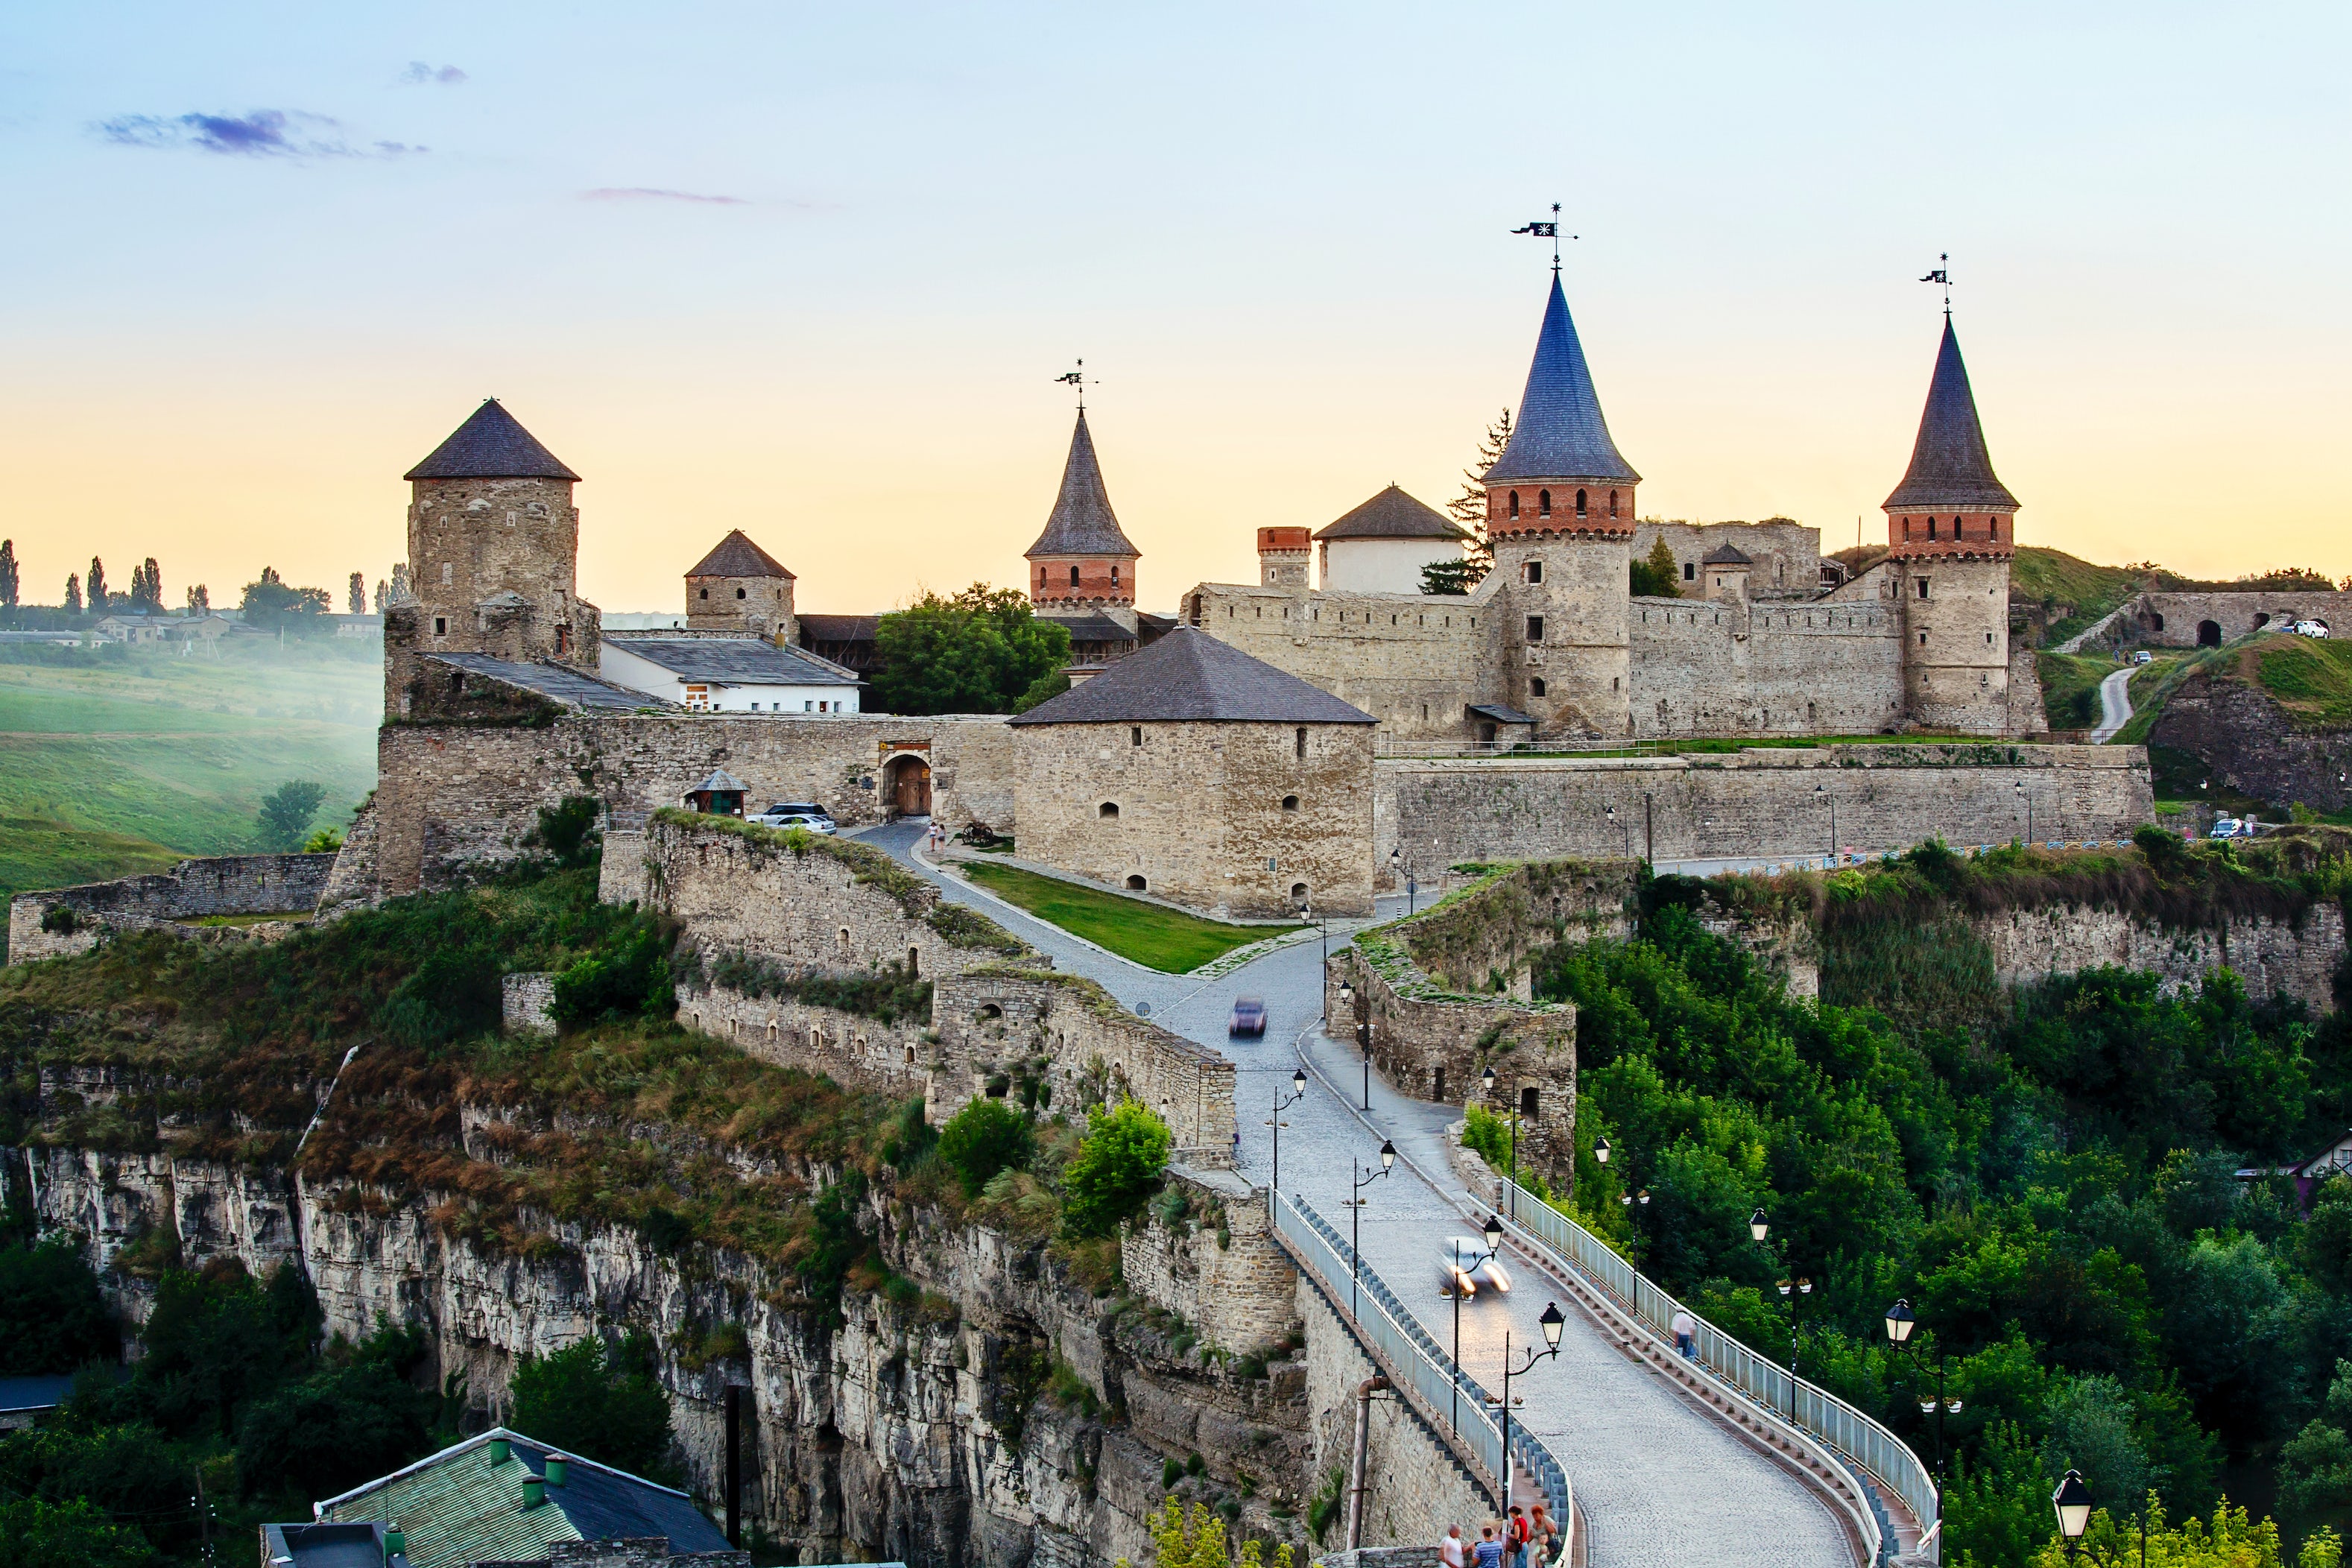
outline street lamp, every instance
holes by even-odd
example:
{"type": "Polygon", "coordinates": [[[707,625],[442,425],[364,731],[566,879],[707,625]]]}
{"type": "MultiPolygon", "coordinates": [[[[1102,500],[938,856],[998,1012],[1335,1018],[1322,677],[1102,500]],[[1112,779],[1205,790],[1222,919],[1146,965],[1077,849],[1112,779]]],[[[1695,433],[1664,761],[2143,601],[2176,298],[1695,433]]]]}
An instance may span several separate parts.
{"type": "MultiPolygon", "coordinates": [[[[1940,1493],[1941,1471],[1944,1460],[1943,1419],[1947,1414],[1958,1414],[1964,1406],[1964,1401],[1945,1395],[1946,1360],[1939,1351],[1936,1373],[1937,1383],[1935,1396],[1918,1400],[1923,1416],[1933,1416],[1935,1423],[1937,1487],[1940,1493]]],[[[1907,1299],[1899,1299],[1885,1314],[1885,1324],[1890,1345],[1898,1354],[1908,1351],[1916,1322],[1907,1299]]]]}
{"type": "Polygon", "coordinates": [[[1397,1152],[1391,1141],[1384,1141],[1379,1152],[1381,1168],[1358,1178],[1356,1172],[1366,1169],[1351,1158],[1351,1181],[1354,1187],[1348,1204],[1351,1210],[1351,1316],[1360,1317],[1358,1289],[1360,1272],[1360,1210],[1368,1201],[1358,1194],[1372,1182],[1390,1173],[1395,1163],[1397,1152]]]}
{"type": "Polygon", "coordinates": [[[1764,1209],[1760,1206],[1754,1211],[1749,1223],[1752,1238],[1759,1245],[1765,1242],[1769,1227],[1769,1222],[1764,1209]]]}
{"type": "Polygon", "coordinates": [[[2079,1472],[2070,1468],[2052,1495],[2052,1502],[2067,1555],[2071,1561],[2079,1551],[2081,1538],[2086,1530],[2093,1506],[2092,1494],[2079,1472]]]}
{"type": "MultiPolygon", "coordinates": [[[[1512,1218],[1516,1221],[1516,1139],[1518,1113],[1517,1104],[1514,1100],[1510,1111],[1510,1128],[1508,1184],[1509,1187],[1508,1205],[1512,1218]]],[[[1486,1098],[1491,1100],[1496,1087],[1497,1078],[1491,1061],[1482,1073],[1481,1082],[1486,1098]]]]}
{"type": "Polygon", "coordinates": [[[1798,1419],[1800,1309],[1813,1289],[1813,1283],[1808,1277],[1793,1280],[1784,1277],[1778,1281],[1778,1289],[1783,1299],[1790,1301],[1791,1322],[1791,1345],[1790,1366],[1791,1386],[1790,1417],[1794,1426],[1798,1419]]]}
{"type": "Polygon", "coordinates": [[[1916,1326],[1915,1317],[1906,1299],[1899,1299],[1885,1315],[1885,1330],[1891,1345],[1899,1352],[1906,1346],[1916,1326]]]}
{"type": "Polygon", "coordinates": [[[1540,1352],[1528,1349],[1524,1362],[1516,1369],[1511,1364],[1510,1333],[1507,1329],[1502,1395],[1498,1403],[1501,1415],[1501,1465],[1503,1472],[1503,1513],[1507,1519],[1511,1502],[1513,1464],[1509,1444],[1509,1418],[1513,1402],[1509,1392],[1512,1377],[1524,1374],[1537,1361],[1557,1356],[1565,1321],[1555,1302],[1549,1302],[1538,1321],[1548,1348],[1540,1352]]]}
{"type": "Polygon", "coordinates": [[[1282,1112],[1303,1099],[1307,1086],[1307,1078],[1302,1068],[1295,1069],[1291,1078],[1292,1094],[1286,1100],[1278,1091],[1273,1107],[1274,1116],[1268,1124],[1273,1128],[1273,1191],[1279,1193],[1279,1131],[1284,1124],[1280,1119],[1282,1112]]]}
{"type": "Polygon", "coordinates": [[[1318,924],[1322,962],[1327,972],[1328,959],[1328,923],[1313,912],[1310,898],[1302,900],[1297,907],[1297,913],[1302,922],[1311,921],[1318,924]]]}
{"type": "Polygon", "coordinates": [[[1372,1055],[1371,1026],[1368,1017],[1359,1018],[1354,1005],[1355,993],[1351,984],[1343,978],[1338,994],[1353,1024],[1356,1042],[1363,1053],[1363,1110],[1370,1112],[1369,1083],[1372,1055]]]}
{"type": "Polygon", "coordinates": [[[1408,894],[1409,905],[1408,913],[1410,919],[1417,910],[1417,882],[1413,875],[1402,860],[1401,847],[1392,847],[1390,858],[1390,866],[1392,873],[1402,877],[1408,894]]]}
{"type": "Polygon", "coordinates": [[[1611,824],[1620,826],[1623,836],[1624,858],[1631,859],[1630,838],[1630,822],[1622,823],[1618,822],[1615,807],[1612,805],[1604,807],[1604,816],[1611,824]]]}

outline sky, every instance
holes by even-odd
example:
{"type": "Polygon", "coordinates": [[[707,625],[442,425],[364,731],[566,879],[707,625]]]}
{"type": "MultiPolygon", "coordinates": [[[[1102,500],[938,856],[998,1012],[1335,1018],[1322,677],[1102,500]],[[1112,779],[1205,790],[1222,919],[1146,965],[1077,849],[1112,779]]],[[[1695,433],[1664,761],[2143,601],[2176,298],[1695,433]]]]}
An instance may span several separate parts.
{"type": "Polygon", "coordinates": [[[609,611],[678,609],[685,569],[736,526],[795,571],[803,611],[873,611],[979,580],[1014,584],[1055,495],[1073,412],[1059,374],[1085,359],[1090,422],[1149,608],[1167,610],[1193,581],[1255,581],[1254,529],[1328,522],[1392,481],[1442,506],[1496,412],[1518,401],[1549,280],[1549,247],[1509,231],[1561,203],[1567,289],[1609,421],[1650,515],[1707,521],[1788,515],[1822,528],[1826,548],[1885,536],[1878,506],[1906,464],[1941,325],[1941,292],[1917,279],[1948,252],[1957,321],[1997,469],[2021,500],[2020,541],[2224,578],[2289,563],[2352,574],[2352,342],[2341,276],[2352,235],[2351,8],[2339,5],[131,5],[0,8],[0,535],[14,537],[27,600],[51,603],[95,552],[118,587],[152,554],[173,604],[196,581],[224,604],[264,565],[337,593],[353,570],[373,584],[404,553],[404,472],[491,395],[581,475],[581,592],[609,611]]]}

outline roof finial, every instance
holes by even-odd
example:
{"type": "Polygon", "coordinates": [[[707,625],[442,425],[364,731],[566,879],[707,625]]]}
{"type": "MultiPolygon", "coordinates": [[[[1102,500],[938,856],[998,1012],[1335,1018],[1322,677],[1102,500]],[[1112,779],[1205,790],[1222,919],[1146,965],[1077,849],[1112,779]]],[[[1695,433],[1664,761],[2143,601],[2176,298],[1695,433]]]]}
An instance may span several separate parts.
{"type": "Polygon", "coordinates": [[[1068,384],[1077,389],[1077,412],[1082,416],[1085,411],[1084,397],[1084,387],[1089,379],[1083,376],[1083,358],[1076,361],[1076,368],[1055,378],[1055,383],[1068,384]]]}
{"type": "Polygon", "coordinates": [[[1922,277],[1919,280],[1940,284],[1944,290],[1944,312],[1948,321],[1951,314],[1951,281],[1948,266],[1948,253],[1939,253],[1939,268],[1922,277]]]}
{"type": "MultiPolygon", "coordinates": [[[[1558,216],[1561,209],[1559,203],[1552,203],[1551,206],[1552,219],[1549,221],[1534,220],[1524,226],[1511,231],[1515,235],[1529,235],[1538,237],[1549,237],[1553,240],[1554,251],[1552,268],[1556,279],[1559,274],[1561,263],[1558,216]]],[[[1580,237],[1571,234],[1565,237],[1574,239],[1580,237]]]]}

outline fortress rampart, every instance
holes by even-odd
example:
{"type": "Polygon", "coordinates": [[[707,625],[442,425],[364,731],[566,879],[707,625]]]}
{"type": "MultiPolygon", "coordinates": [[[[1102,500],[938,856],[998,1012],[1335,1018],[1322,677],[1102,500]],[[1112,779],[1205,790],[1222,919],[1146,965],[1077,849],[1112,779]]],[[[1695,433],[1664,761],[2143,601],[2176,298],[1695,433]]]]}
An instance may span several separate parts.
{"type": "Polygon", "coordinates": [[[284,929],[190,927],[176,922],[209,916],[269,915],[307,916],[318,904],[338,857],[331,853],[201,858],[180,862],[172,872],[16,895],[10,904],[7,961],[23,963],[84,951],[108,931],[165,929],[177,935],[278,935],[284,929]],[[69,911],[66,919],[51,914],[52,910],[69,911]]]}

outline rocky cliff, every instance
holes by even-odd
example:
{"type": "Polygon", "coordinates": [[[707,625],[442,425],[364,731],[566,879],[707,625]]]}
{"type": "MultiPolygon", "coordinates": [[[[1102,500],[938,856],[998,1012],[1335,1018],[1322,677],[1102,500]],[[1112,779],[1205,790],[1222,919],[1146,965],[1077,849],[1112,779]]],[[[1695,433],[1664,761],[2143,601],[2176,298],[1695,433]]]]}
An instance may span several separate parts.
{"type": "Polygon", "coordinates": [[[2307,721],[2309,716],[2293,712],[2257,677],[2259,668],[2240,668],[2262,658],[2258,647],[2188,677],[2171,692],[2150,733],[2149,743],[2191,753],[2226,787],[2282,807],[2297,803],[2332,813],[2352,805],[2346,773],[2352,768],[2352,730],[2307,721]]]}

